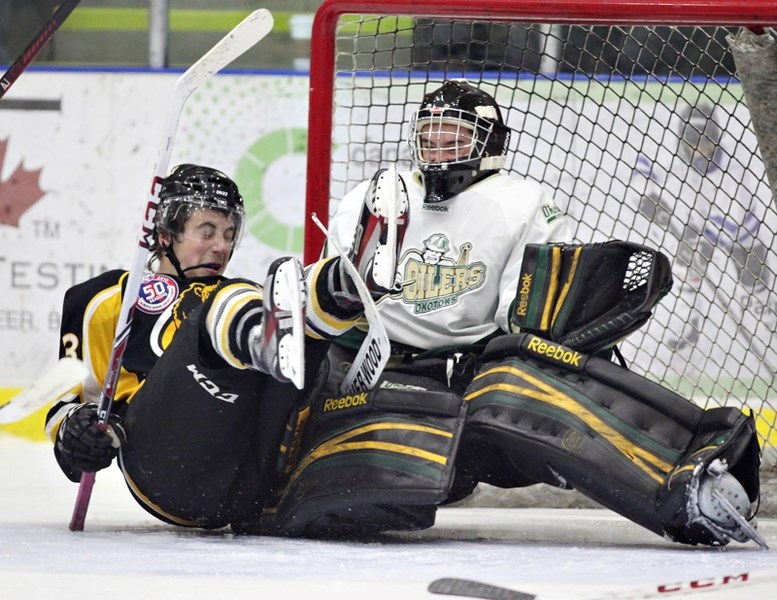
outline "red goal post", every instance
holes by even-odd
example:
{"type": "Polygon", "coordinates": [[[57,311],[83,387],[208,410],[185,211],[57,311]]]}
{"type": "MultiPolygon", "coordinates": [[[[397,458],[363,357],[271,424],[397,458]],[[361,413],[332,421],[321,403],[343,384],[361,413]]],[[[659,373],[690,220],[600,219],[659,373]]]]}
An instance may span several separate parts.
{"type": "Polygon", "coordinates": [[[447,77],[465,77],[496,96],[514,133],[506,170],[544,183],[576,223],[579,242],[624,237],[662,248],[674,262],[676,284],[647,328],[625,341],[624,353],[634,369],[705,405],[734,404],[755,411],[763,446],[772,451],[776,443],[777,297],[772,291],[777,279],[777,214],[727,40],[743,28],[761,35],[777,22],[777,2],[752,0],[423,0],[325,1],[317,11],[312,30],[305,238],[305,262],[317,259],[324,239],[309,217],[314,212],[325,222],[342,194],[389,162],[407,162],[403,123],[420,97],[447,77]],[[702,173],[694,156],[707,143],[718,144],[702,173]]]}

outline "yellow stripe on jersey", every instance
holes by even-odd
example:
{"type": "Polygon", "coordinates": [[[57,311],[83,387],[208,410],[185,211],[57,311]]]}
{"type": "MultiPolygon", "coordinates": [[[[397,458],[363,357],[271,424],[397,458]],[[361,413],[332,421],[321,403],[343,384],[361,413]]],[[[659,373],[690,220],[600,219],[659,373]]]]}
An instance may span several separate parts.
{"type": "Polygon", "coordinates": [[[196,521],[181,518],[173,515],[161,509],[161,507],[152,501],[144,494],[141,491],[136,484],[126,472],[122,470],[125,481],[131,490],[134,497],[140,502],[153,514],[157,515],[164,520],[183,526],[195,527],[199,525],[196,521]]]}
{"type": "MultiPolygon", "coordinates": [[[[122,301],[121,287],[128,274],[124,273],[115,284],[95,295],[88,304],[84,314],[83,327],[81,334],[83,361],[92,372],[84,387],[85,400],[99,402],[100,389],[103,385],[114,343],[118,318],[122,301]]],[[[135,392],[141,382],[138,377],[122,368],[114,395],[114,400],[126,400],[135,392]]]]}
{"type": "Polygon", "coordinates": [[[315,339],[330,338],[340,336],[354,326],[358,318],[341,319],[325,310],[321,305],[318,297],[316,284],[325,265],[335,259],[334,257],[317,262],[306,270],[306,282],[309,296],[307,304],[306,317],[306,334],[315,339]]]}
{"type": "Polygon", "coordinates": [[[237,282],[223,286],[217,293],[207,315],[207,329],[216,350],[220,356],[232,366],[238,369],[244,369],[248,368],[234,353],[230,338],[230,329],[236,314],[248,304],[252,302],[257,302],[257,309],[261,310],[263,299],[263,294],[257,287],[246,282],[237,282]]]}

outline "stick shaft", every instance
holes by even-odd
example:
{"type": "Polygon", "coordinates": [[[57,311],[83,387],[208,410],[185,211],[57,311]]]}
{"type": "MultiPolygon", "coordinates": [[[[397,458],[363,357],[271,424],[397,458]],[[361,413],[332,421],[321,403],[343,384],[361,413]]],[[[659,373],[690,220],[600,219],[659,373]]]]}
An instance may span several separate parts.
{"type": "Polygon", "coordinates": [[[42,29],[0,79],[0,100],[2,98],[37,55],[47,44],[61,25],[75,8],[79,4],[80,0],[65,0],[55,12],[42,29]]]}
{"type": "MultiPolygon", "coordinates": [[[[160,143],[137,246],[136,256],[128,274],[107,373],[103,385],[98,411],[98,425],[106,429],[120,374],[121,366],[129,338],[135,304],[139,293],[149,248],[153,239],[160,187],[168,169],[179,120],[186,100],[201,84],[256,44],[269,33],[273,25],[272,14],[264,8],[250,14],[184,73],[177,81],[160,143]]],[[[87,477],[85,472],[82,476],[69,530],[82,531],[95,476],[87,477]]]]}

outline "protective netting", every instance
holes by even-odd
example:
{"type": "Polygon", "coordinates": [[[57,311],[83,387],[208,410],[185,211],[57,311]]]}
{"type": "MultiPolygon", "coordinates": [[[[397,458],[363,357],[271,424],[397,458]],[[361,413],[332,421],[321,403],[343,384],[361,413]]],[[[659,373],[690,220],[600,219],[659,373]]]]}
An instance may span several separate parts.
{"type": "Polygon", "coordinates": [[[330,194],[333,204],[357,183],[398,159],[400,169],[411,167],[406,125],[421,96],[448,78],[465,78],[495,96],[513,133],[506,170],[544,183],[575,224],[576,241],[589,242],[623,239],[661,249],[673,262],[674,287],[646,326],[629,337],[620,347],[631,368],[706,406],[731,405],[754,410],[768,460],[777,442],[775,419],[777,354],[777,297],[774,292],[777,214],[726,36],[737,32],[737,27],[532,25],[388,16],[348,16],[339,20],[335,45],[334,119],[330,194]]]}

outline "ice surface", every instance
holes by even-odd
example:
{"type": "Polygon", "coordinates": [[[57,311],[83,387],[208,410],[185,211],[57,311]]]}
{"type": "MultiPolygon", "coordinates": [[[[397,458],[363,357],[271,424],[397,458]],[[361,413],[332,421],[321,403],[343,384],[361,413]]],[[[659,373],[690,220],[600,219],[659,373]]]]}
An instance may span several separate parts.
{"type": "Polygon", "coordinates": [[[640,597],[700,596],[700,600],[774,598],[777,590],[777,520],[762,521],[759,529],[773,550],[761,551],[755,545],[732,544],[722,549],[688,547],[670,543],[605,510],[572,509],[441,508],[436,526],[424,532],[392,536],[370,543],[325,542],[261,537],[237,537],[230,534],[179,529],[154,520],[132,501],[116,468],[98,473],[84,532],[74,533],[67,530],[77,488],[58,471],[50,446],[0,434],[0,599],[33,599],[214,598],[366,600],[440,598],[426,591],[430,581],[445,577],[468,578],[537,594],[543,599],[578,599],[640,597]]]}

